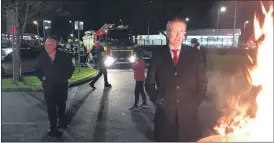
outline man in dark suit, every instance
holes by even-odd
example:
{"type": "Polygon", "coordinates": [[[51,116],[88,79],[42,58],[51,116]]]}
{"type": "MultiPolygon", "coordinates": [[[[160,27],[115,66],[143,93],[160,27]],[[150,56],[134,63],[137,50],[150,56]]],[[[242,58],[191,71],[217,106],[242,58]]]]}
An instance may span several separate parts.
{"type": "Polygon", "coordinates": [[[56,41],[53,39],[48,39],[45,43],[45,48],[46,52],[44,52],[37,58],[36,73],[37,77],[42,81],[42,85],[44,89],[44,97],[46,102],[50,124],[50,129],[48,132],[48,136],[55,136],[59,137],[63,134],[57,129],[57,117],[59,118],[58,125],[59,128],[65,128],[66,126],[65,119],[65,115],[67,95],[67,89],[68,79],[70,79],[74,70],[74,66],[73,66],[71,57],[63,51],[56,50],[56,41]]]}
{"type": "Polygon", "coordinates": [[[198,51],[191,48],[187,48],[181,43],[183,42],[186,29],[186,25],[183,19],[175,18],[167,23],[167,28],[168,44],[163,48],[158,49],[153,53],[150,65],[147,73],[147,77],[145,83],[146,90],[151,100],[156,105],[154,133],[156,141],[163,141],[167,142],[174,141],[196,141],[201,135],[197,113],[198,109],[206,94],[207,86],[207,78],[204,64],[200,57],[200,53],[198,51]]]}
{"type": "Polygon", "coordinates": [[[206,51],[204,47],[202,47],[196,38],[192,38],[194,39],[191,39],[191,47],[199,51],[201,55],[201,57],[204,62],[204,63],[206,67],[206,51]]]}

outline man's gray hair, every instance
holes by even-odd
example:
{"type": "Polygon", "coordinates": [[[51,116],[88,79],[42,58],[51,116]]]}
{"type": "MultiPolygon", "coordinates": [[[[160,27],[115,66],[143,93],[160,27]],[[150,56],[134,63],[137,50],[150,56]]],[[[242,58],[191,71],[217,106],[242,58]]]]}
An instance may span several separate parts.
{"type": "Polygon", "coordinates": [[[168,36],[169,27],[171,23],[176,22],[180,22],[186,25],[185,20],[183,18],[177,17],[175,18],[174,18],[168,21],[166,27],[167,34],[168,36]]]}
{"type": "Polygon", "coordinates": [[[54,42],[57,47],[57,41],[56,40],[52,38],[48,38],[48,39],[45,40],[48,41],[54,41],[54,42]]]}

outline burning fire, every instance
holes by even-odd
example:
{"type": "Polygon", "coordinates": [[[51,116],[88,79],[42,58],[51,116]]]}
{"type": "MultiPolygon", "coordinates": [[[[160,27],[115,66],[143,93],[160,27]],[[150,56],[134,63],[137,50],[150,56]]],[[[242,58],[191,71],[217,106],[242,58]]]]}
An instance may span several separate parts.
{"type": "Polygon", "coordinates": [[[220,124],[214,128],[217,133],[222,136],[226,136],[228,141],[273,141],[273,47],[273,7],[271,6],[268,12],[266,10],[262,3],[262,10],[265,16],[264,23],[262,27],[261,27],[255,14],[254,22],[255,36],[256,40],[261,40],[258,44],[258,49],[257,53],[255,66],[249,69],[249,80],[251,85],[257,89],[258,89],[255,97],[254,104],[252,104],[241,106],[236,96],[231,101],[231,106],[237,106],[233,108],[238,110],[238,115],[234,114],[235,116],[229,118],[227,117],[223,117],[220,124]],[[251,107],[256,107],[256,110],[252,110],[253,114],[248,111],[251,107]]]}

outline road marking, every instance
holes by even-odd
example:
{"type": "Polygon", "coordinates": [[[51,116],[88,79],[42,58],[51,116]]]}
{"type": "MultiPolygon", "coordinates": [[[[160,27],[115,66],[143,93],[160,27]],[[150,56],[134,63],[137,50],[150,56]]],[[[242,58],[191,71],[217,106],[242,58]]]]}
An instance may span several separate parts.
{"type": "Polygon", "coordinates": [[[66,108],[68,108],[68,106],[75,95],[79,88],[79,86],[77,86],[76,90],[73,92],[71,97],[69,97],[69,101],[67,103],[66,108]]]}
{"type": "Polygon", "coordinates": [[[75,90],[73,89],[77,89],[78,86],[75,87],[72,87],[67,89],[71,89],[68,94],[69,95],[75,90]]]}
{"type": "Polygon", "coordinates": [[[30,125],[43,124],[49,124],[49,122],[3,122],[0,124],[5,125],[24,125],[22,124],[26,125],[30,125]]]}
{"type": "Polygon", "coordinates": [[[108,69],[108,71],[113,72],[118,72],[116,71],[122,72],[120,71],[125,72],[134,71],[132,69],[108,69]]]}

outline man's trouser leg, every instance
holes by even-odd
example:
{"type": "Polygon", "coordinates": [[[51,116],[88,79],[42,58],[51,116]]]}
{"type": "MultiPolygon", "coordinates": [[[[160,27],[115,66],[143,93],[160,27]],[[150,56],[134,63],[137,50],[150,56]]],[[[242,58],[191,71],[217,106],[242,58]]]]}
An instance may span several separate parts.
{"type": "Polygon", "coordinates": [[[142,96],[143,104],[147,104],[146,97],[144,90],[144,86],[143,88],[144,82],[142,81],[140,81],[140,83],[139,87],[141,96],[142,96]]]}
{"type": "Polygon", "coordinates": [[[93,80],[91,83],[91,84],[95,84],[100,77],[101,77],[103,73],[101,69],[100,69],[98,74],[93,80]]]}
{"type": "Polygon", "coordinates": [[[139,81],[136,81],[134,95],[135,93],[135,99],[134,106],[138,106],[139,100],[139,98],[140,94],[139,96],[140,92],[140,85],[139,81]]]}
{"type": "Polygon", "coordinates": [[[102,72],[104,76],[104,81],[105,85],[109,84],[108,81],[107,70],[104,66],[104,68],[102,68],[102,72]]]}
{"type": "Polygon", "coordinates": [[[65,123],[66,125],[65,116],[66,107],[67,95],[68,97],[67,92],[67,84],[62,84],[64,85],[58,85],[58,89],[57,90],[58,94],[57,95],[57,99],[58,113],[59,123],[64,125],[65,123]]]}
{"type": "Polygon", "coordinates": [[[53,87],[49,85],[45,85],[44,88],[44,97],[46,102],[48,114],[48,116],[50,123],[50,129],[53,130],[57,129],[57,103],[55,91],[57,89],[51,88],[53,87]]]}

